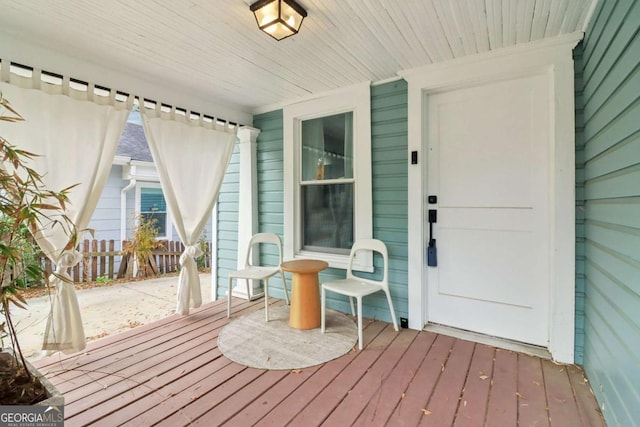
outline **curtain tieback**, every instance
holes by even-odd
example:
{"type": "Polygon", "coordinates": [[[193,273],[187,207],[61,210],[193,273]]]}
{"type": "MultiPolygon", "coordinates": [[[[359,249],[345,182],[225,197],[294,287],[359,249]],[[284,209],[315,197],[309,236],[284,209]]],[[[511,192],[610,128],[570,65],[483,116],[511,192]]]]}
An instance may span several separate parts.
{"type": "Polygon", "coordinates": [[[54,282],[60,276],[69,277],[67,273],[68,268],[73,267],[81,261],[83,257],[79,251],[75,250],[65,250],[55,261],[56,267],[55,274],[50,275],[49,278],[50,282],[54,282]]]}
{"type": "Polygon", "coordinates": [[[183,253],[181,254],[180,259],[180,264],[183,265],[185,261],[189,258],[194,259],[204,254],[198,245],[190,245],[185,248],[185,249],[183,253]]]}

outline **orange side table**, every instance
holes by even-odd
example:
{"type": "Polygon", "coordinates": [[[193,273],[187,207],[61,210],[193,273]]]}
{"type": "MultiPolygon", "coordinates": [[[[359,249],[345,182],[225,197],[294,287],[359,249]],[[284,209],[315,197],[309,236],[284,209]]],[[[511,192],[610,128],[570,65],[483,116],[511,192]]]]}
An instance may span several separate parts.
{"type": "Polygon", "coordinates": [[[301,259],[288,261],[281,264],[282,270],[292,273],[293,278],[292,283],[290,314],[290,319],[289,324],[292,328],[301,329],[312,329],[320,327],[321,322],[320,303],[318,272],[327,268],[329,264],[325,261],[301,259]]]}

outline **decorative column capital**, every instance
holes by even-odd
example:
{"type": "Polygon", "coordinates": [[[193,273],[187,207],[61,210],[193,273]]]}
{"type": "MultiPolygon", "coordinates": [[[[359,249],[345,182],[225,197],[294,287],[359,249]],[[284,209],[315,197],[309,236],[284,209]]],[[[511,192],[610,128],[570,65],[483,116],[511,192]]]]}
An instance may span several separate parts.
{"type": "Polygon", "coordinates": [[[241,144],[246,143],[257,143],[257,139],[262,130],[249,126],[243,126],[238,129],[238,139],[241,144]]]}

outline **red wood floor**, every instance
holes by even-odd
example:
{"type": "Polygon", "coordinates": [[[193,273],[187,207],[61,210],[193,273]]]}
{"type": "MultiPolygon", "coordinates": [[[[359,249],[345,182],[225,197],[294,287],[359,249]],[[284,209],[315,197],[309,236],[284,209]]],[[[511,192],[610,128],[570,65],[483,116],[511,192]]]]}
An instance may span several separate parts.
{"type": "MultiPolygon", "coordinates": [[[[580,368],[437,334],[407,330],[396,333],[391,325],[376,321],[367,322],[365,333],[365,348],[316,367],[290,371],[268,371],[244,367],[228,360],[217,348],[217,334],[227,324],[225,299],[201,307],[188,316],[175,316],[91,343],[84,352],[68,356],[55,355],[35,363],[65,396],[65,426],[97,425],[110,427],[119,425],[140,426],[226,425],[235,426],[263,425],[268,426],[384,426],[604,426],[597,404],[580,368]]],[[[261,308],[263,301],[234,302],[234,317],[261,308]]]]}

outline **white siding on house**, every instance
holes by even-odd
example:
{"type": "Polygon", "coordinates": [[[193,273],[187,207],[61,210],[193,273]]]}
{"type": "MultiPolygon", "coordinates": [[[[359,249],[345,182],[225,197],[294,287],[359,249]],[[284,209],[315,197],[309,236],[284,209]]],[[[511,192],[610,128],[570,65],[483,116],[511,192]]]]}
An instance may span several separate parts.
{"type": "Polygon", "coordinates": [[[122,172],[122,166],[114,165],[111,169],[109,176],[88,227],[94,230],[94,238],[98,240],[120,240],[120,192],[123,187],[122,172]]]}

